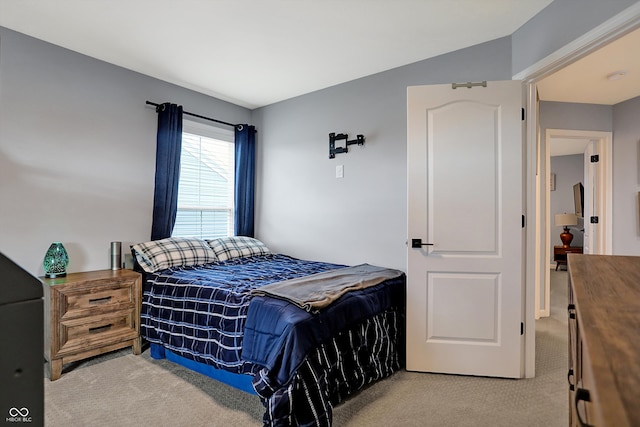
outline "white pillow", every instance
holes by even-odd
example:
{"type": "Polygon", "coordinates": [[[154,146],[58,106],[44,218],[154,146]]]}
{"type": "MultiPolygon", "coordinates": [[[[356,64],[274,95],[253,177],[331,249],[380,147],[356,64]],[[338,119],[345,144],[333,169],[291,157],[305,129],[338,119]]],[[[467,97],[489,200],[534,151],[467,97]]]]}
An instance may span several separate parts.
{"type": "Polygon", "coordinates": [[[151,273],[160,270],[176,266],[189,266],[206,264],[217,260],[215,253],[205,240],[195,238],[175,237],[136,244],[132,247],[139,265],[147,272],[151,273]]]}
{"type": "Polygon", "coordinates": [[[269,254],[271,253],[264,243],[254,238],[243,236],[231,236],[229,237],[219,238],[211,240],[207,240],[208,243],[213,250],[218,260],[223,261],[235,258],[246,257],[269,254]]]}

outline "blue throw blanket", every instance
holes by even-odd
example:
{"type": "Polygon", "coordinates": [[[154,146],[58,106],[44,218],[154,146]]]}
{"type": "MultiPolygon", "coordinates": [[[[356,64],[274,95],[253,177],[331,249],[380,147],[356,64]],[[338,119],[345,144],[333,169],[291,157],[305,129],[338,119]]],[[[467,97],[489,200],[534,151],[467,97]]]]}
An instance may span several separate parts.
{"type": "Polygon", "coordinates": [[[252,295],[268,296],[285,300],[307,311],[318,311],[328,306],[348,292],[374,286],[388,279],[396,278],[404,273],[399,271],[367,264],[363,264],[351,267],[347,267],[307,276],[266,285],[251,291],[252,295]]]}

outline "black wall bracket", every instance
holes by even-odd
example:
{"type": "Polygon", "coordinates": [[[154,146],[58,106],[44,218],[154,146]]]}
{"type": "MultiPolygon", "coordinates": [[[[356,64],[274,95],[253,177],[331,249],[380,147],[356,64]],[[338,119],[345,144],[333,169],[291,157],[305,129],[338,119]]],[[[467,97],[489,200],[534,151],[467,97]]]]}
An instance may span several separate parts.
{"type": "Polygon", "coordinates": [[[330,151],[329,158],[331,159],[335,158],[335,154],[344,153],[348,153],[348,146],[355,144],[360,145],[364,145],[365,140],[364,136],[360,134],[356,136],[356,139],[352,140],[348,140],[348,134],[339,133],[341,134],[329,133],[329,147],[330,151]],[[341,140],[345,140],[344,146],[336,147],[336,142],[341,140]]]}

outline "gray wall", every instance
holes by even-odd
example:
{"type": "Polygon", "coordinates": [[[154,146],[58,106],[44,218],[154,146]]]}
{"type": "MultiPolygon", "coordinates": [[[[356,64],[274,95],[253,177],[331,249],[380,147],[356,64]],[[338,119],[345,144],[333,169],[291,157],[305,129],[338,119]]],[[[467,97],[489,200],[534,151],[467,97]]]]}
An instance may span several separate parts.
{"type": "Polygon", "coordinates": [[[148,240],[150,236],[155,164],[155,140],[157,121],[155,110],[145,105],[146,100],[160,103],[167,101],[182,104],[185,109],[231,122],[245,123],[251,120],[249,110],[99,61],[0,27],[0,251],[33,274],[43,275],[42,259],[51,241],[62,241],[70,255],[69,271],[77,271],[109,268],[109,242],[119,240],[128,248],[129,243],[148,240]]]}
{"type": "Polygon", "coordinates": [[[604,105],[554,102],[540,101],[539,123],[541,135],[545,135],[546,129],[564,129],[609,132],[613,130],[613,106],[604,105]]]}
{"type": "Polygon", "coordinates": [[[512,60],[512,74],[515,75],[551,54],[631,6],[637,3],[637,0],[555,0],[539,13],[512,34],[513,55],[512,60]]]}
{"type": "Polygon", "coordinates": [[[310,258],[347,263],[369,262],[404,269],[406,260],[406,86],[457,81],[507,79],[636,2],[631,1],[557,0],[511,36],[251,111],[74,53],[0,27],[0,250],[34,274],[42,274],[41,260],[51,240],[64,242],[71,255],[70,271],[107,268],[109,241],[121,240],[126,244],[149,238],[153,184],[156,117],[154,110],[144,105],[144,100],[177,102],[192,111],[231,122],[252,122],[258,126],[258,168],[257,235],[276,250],[310,258]],[[328,160],[328,136],[329,132],[363,133],[368,139],[364,147],[353,147],[350,153],[328,160]],[[344,179],[335,179],[335,165],[344,164],[344,179]]]}
{"type": "MultiPolygon", "coordinates": [[[[585,104],[577,103],[548,102],[542,101],[539,107],[539,125],[541,138],[545,137],[547,129],[563,129],[589,131],[601,131],[608,132],[612,131],[613,122],[612,121],[613,107],[606,105],[585,104]]],[[[565,191],[560,189],[550,193],[550,205],[549,209],[551,225],[549,247],[550,259],[553,260],[553,246],[561,244],[559,236],[561,228],[554,225],[554,214],[566,211],[574,212],[572,188],[566,197],[561,195],[565,191]]],[[[584,167],[582,163],[583,156],[579,156],[581,161],[579,166],[571,167],[572,172],[566,178],[572,180],[571,185],[584,180],[584,167]]],[[[558,175],[558,169],[557,164],[564,161],[559,158],[551,157],[550,172],[556,173],[557,182],[563,187],[565,179],[562,175],[558,175]]],[[[582,245],[582,236],[577,232],[571,231],[574,236],[573,247],[582,245]],[[578,244],[578,238],[580,238],[580,244],[578,244]]],[[[543,161],[541,174],[545,175],[544,167],[545,163],[543,161]]]]}
{"type": "MultiPolygon", "coordinates": [[[[547,128],[556,129],[613,131],[613,154],[612,167],[613,183],[612,207],[613,219],[612,223],[613,229],[612,235],[613,255],[640,255],[640,226],[638,200],[638,193],[640,189],[640,123],[638,119],[640,112],[640,96],[614,106],[550,102],[541,102],[539,119],[542,136],[547,128]]],[[[556,230],[552,228],[551,240],[557,243],[556,230]]],[[[556,172],[552,163],[551,172],[556,172]]]]}
{"type": "MultiPolygon", "coordinates": [[[[406,258],[406,86],[467,81],[507,79],[599,25],[636,2],[632,1],[556,0],[511,36],[330,88],[255,110],[253,117],[261,131],[259,137],[259,171],[257,229],[258,236],[276,250],[299,256],[349,264],[366,262],[404,269],[406,258]],[[340,154],[333,160],[328,159],[328,136],[330,132],[362,133],[368,138],[364,148],[356,147],[348,154],[340,154]],[[345,178],[335,179],[335,165],[344,165],[345,178]]],[[[611,112],[607,118],[596,115],[596,122],[588,123],[598,128],[603,123],[611,130],[611,112]]]]}
{"type": "Polygon", "coordinates": [[[640,187],[640,96],[630,100],[613,106],[613,129],[614,133],[613,150],[613,249],[615,255],[640,255],[640,229],[638,199],[640,187]]]}
{"type": "Polygon", "coordinates": [[[261,181],[259,187],[257,235],[273,249],[300,257],[349,264],[365,262],[402,269],[406,268],[407,211],[406,86],[441,83],[510,79],[510,39],[502,38],[497,40],[354,81],[256,110],[253,118],[261,131],[259,135],[259,160],[261,181]],[[329,158],[329,132],[346,133],[352,138],[361,133],[367,138],[364,147],[351,146],[348,153],[336,155],[335,160],[329,158]],[[335,165],[344,165],[344,179],[335,178],[335,165]]]}

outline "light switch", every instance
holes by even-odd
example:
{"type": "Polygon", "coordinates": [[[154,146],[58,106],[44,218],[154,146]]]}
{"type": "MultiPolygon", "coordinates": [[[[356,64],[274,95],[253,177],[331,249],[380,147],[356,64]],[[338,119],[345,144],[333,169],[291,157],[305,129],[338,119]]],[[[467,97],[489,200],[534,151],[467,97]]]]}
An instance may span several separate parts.
{"type": "Polygon", "coordinates": [[[344,166],[342,165],[337,165],[336,168],[336,178],[343,178],[344,176],[344,166]]]}

